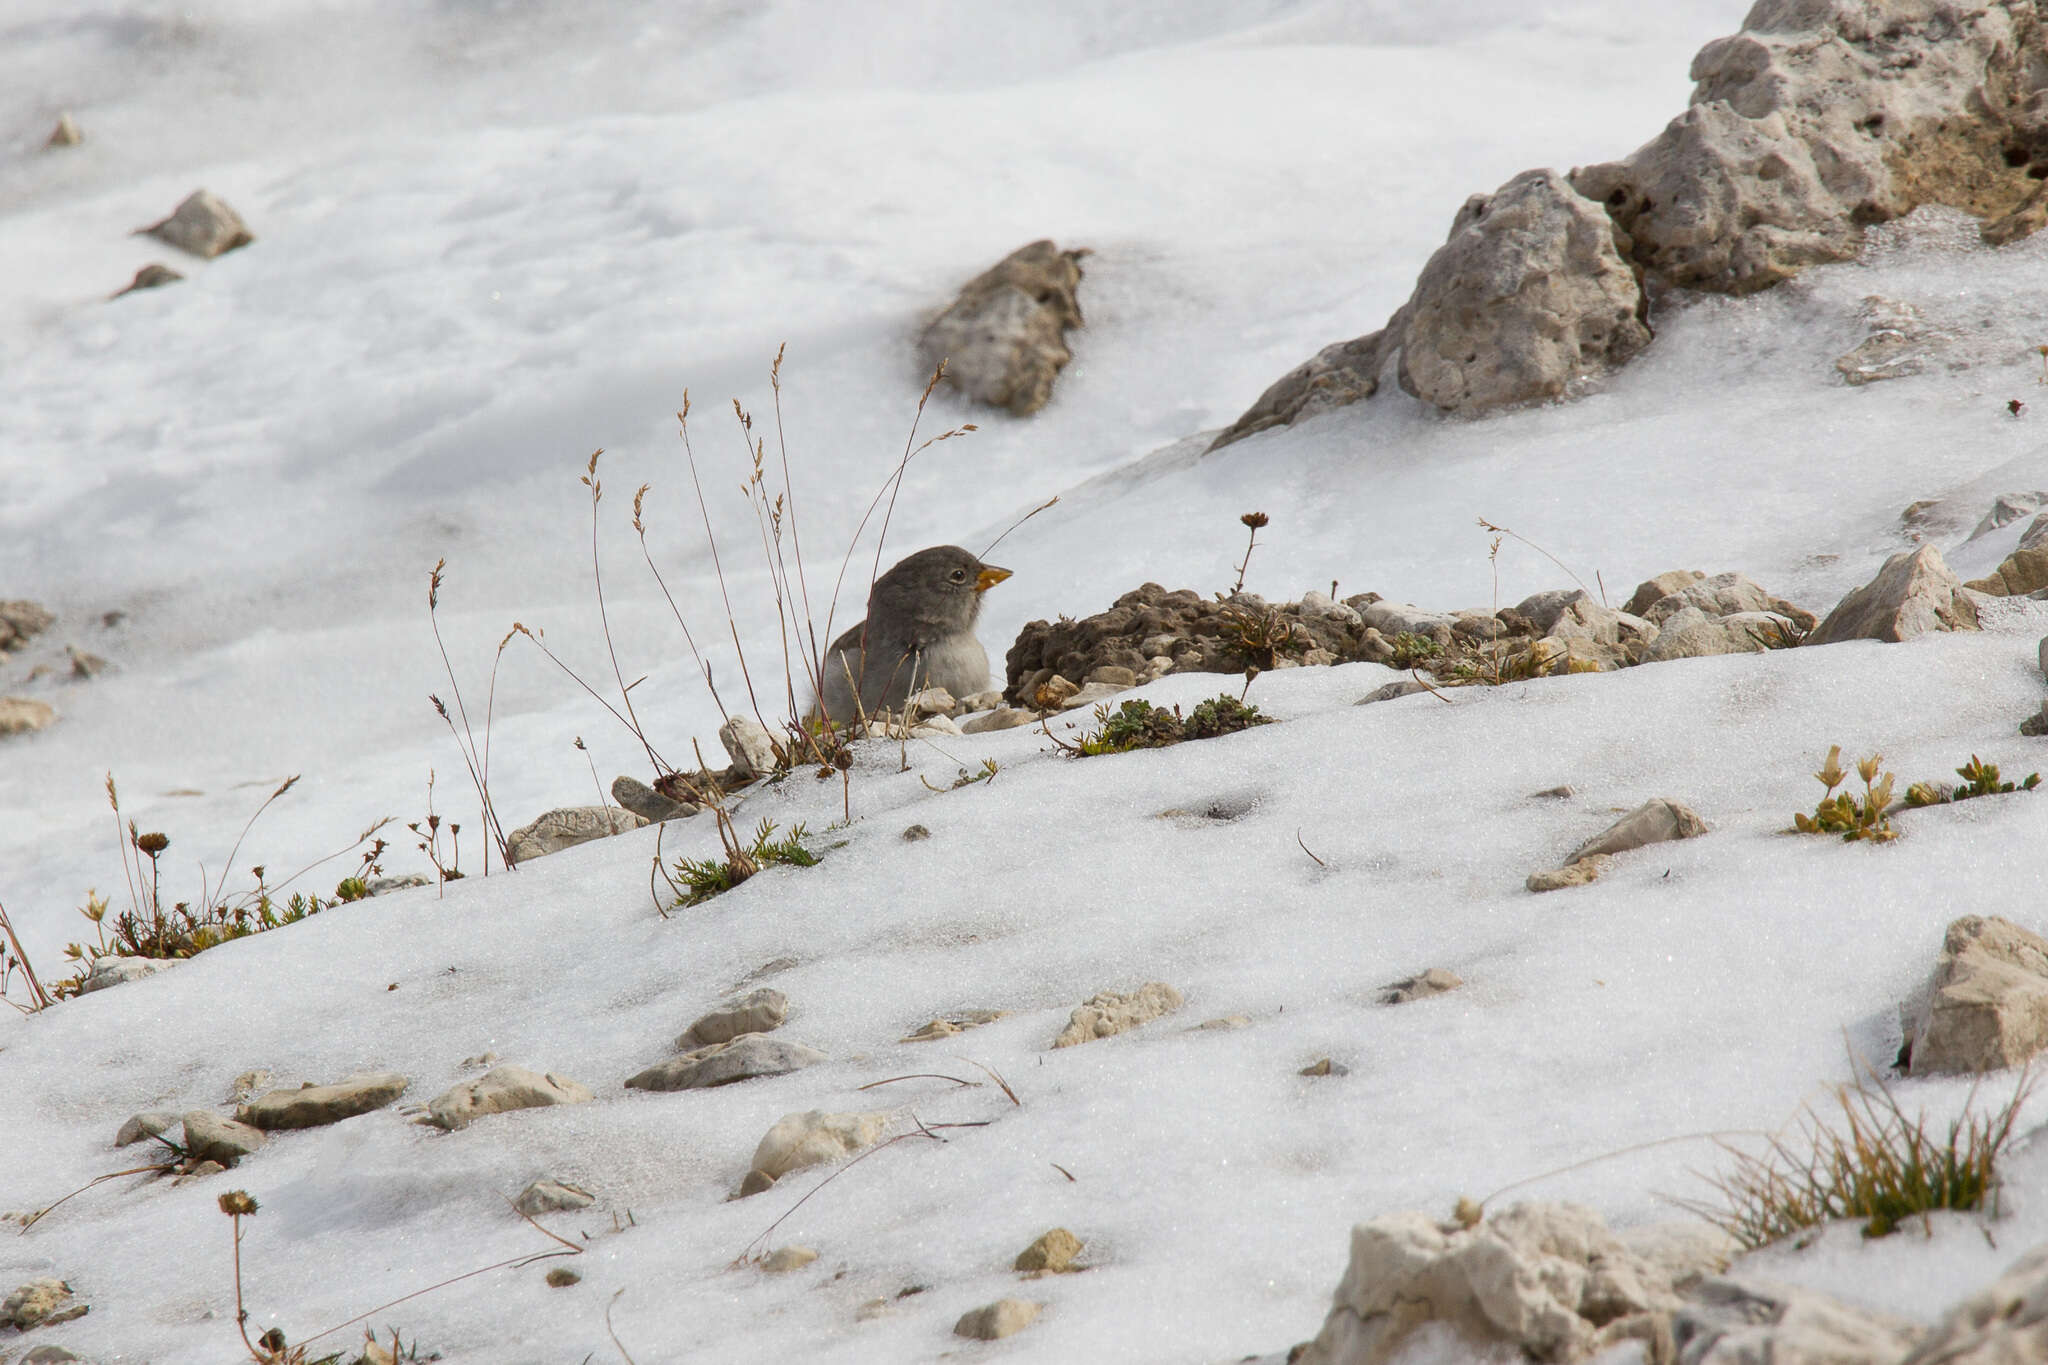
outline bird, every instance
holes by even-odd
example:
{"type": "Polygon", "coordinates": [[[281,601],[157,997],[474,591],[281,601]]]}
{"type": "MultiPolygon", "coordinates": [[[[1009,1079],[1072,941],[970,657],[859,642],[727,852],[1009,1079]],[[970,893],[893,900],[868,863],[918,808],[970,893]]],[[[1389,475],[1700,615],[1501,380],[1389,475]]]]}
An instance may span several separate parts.
{"type": "Polygon", "coordinates": [[[990,679],[988,654],[973,633],[986,591],[1011,576],[1010,570],[983,563],[974,553],[950,544],[921,550],[902,559],[872,583],[866,618],[833,640],[823,663],[818,699],[820,712],[836,722],[851,722],[885,708],[900,711],[908,697],[927,687],[941,687],[959,698],[986,690],[990,679]]]}

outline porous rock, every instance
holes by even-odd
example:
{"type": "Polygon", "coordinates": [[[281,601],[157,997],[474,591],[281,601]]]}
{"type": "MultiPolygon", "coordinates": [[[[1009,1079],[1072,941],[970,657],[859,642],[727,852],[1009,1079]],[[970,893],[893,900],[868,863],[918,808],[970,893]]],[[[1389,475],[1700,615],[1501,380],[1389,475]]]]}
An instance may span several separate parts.
{"type": "Polygon", "coordinates": [[[675,801],[628,775],[619,775],[609,791],[619,806],[650,824],[693,816],[701,809],[695,802],[675,801]]]}
{"type": "Polygon", "coordinates": [[[1525,882],[1526,889],[1533,893],[1543,893],[1591,883],[1603,875],[1612,866],[1612,857],[1595,853],[1560,868],[1544,870],[1530,875],[1525,882]]]}
{"type": "Polygon", "coordinates": [[[1705,1279],[1688,1291],[1685,1303],[1672,1315],[1671,1334],[1676,1359],[1686,1365],[1896,1365],[1918,1342],[1921,1330],[1912,1323],[1845,1303],[1816,1291],[1787,1285],[1718,1277],[1705,1279]]]}
{"type": "Polygon", "coordinates": [[[1180,992],[1166,983],[1150,982],[1129,993],[1101,992],[1073,1011],[1068,1024],[1053,1041],[1052,1048],[1065,1048],[1124,1032],[1179,1009],[1184,1002],[1180,992]]]}
{"type": "Polygon", "coordinates": [[[1900,1365],[2018,1365],[2048,1359],[2048,1244],[2025,1253],[1993,1283],[1952,1307],[1900,1365]]]}
{"type": "Polygon", "coordinates": [[[168,218],[139,231],[199,257],[210,259],[252,242],[254,238],[241,218],[229,205],[207,190],[200,188],[187,197],[168,218]]]}
{"type": "Polygon", "coordinates": [[[606,806],[578,806],[552,810],[512,832],[507,840],[512,863],[522,862],[580,844],[642,827],[649,823],[644,817],[627,810],[606,806]]]}
{"type": "Polygon", "coordinates": [[[42,1277],[20,1285],[0,1301],[0,1327],[11,1327],[24,1331],[40,1326],[60,1323],[84,1315],[88,1310],[87,1305],[75,1303],[73,1291],[66,1281],[52,1277],[42,1277]]]}
{"type": "Polygon", "coordinates": [[[628,1088],[662,1092],[722,1086],[753,1078],[784,1075],[828,1059],[822,1051],[800,1044],[751,1032],[726,1042],[702,1047],[643,1070],[624,1082],[628,1088]]]}
{"type": "Polygon", "coordinates": [[[199,1161],[215,1161],[226,1167],[234,1167],[240,1158],[261,1149],[267,1139],[265,1133],[252,1125],[224,1118],[207,1111],[189,1111],[182,1116],[183,1138],[181,1145],[192,1159],[199,1161]]]}
{"type": "Polygon", "coordinates": [[[236,1120],[269,1131],[306,1128],[326,1125],[389,1105],[401,1095],[409,1084],[408,1078],[398,1073],[372,1073],[352,1076],[330,1085],[307,1085],[297,1089],[274,1090],[238,1108],[236,1120]]]}
{"type": "Polygon", "coordinates": [[[1445,968],[1433,967],[1421,973],[1387,985],[1381,988],[1378,998],[1381,1005],[1398,1005],[1459,989],[1464,983],[1462,978],[1445,968]]]}
{"type": "Polygon", "coordinates": [[[1658,842],[1696,837],[1707,832],[1706,822],[1683,803],[1667,798],[1654,798],[1625,815],[1599,834],[1580,845],[1566,861],[1569,865],[1597,855],[1612,855],[1658,842]]]}
{"type": "Polygon", "coordinates": [[[530,1182],[513,1201],[515,1210],[531,1218],[544,1213],[575,1210],[589,1207],[595,1203],[595,1195],[581,1187],[551,1178],[541,1178],[530,1182]]]}
{"type": "Polygon", "coordinates": [[[35,699],[12,697],[0,697],[0,737],[37,732],[45,728],[56,719],[56,712],[49,704],[35,699]]]}
{"type": "Polygon", "coordinates": [[[1568,1204],[1520,1204],[1471,1227],[1443,1226],[1419,1211],[1386,1215],[1353,1227],[1350,1259],[1322,1330],[1296,1357],[1300,1365],[1382,1365],[1397,1358],[1418,1329],[1437,1322],[1477,1349],[1518,1347],[1534,1360],[1581,1361],[1606,1344],[1632,1336],[1681,1304],[1668,1276],[1658,1265],[1631,1252],[1592,1211],[1568,1204]]]}
{"type": "Polygon", "coordinates": [[[1014,1259],[1013,1268],[1020,1272],[1065,1273],[1075,1268],[1073,1263],[1085,1244],[1070,1231],[1063,1227],[1055,1227],[1038,1237],[1014,1259]]]}
{"type": "Polygon", "coordinates": [[[2048,1045],[2048,940],[2004,918],[1971,915],[1956,919],[1948,926],[1927,999],[1909,1029],[1910,1074],[1977,1073],[2020,1065],[2048,1045]]]}
{"type": "Polygon", "coordinates": [[[1005,1298],[970,1311],[959,1318],[954,1327],[954,1334],[968,1339],[990,1341],[1002,1339],[1022,1330],[1036,1320],[1045,1306],[1038,1302],[1011,1298],[1005,1298]]]}
{"type": "Polygon", "coordinates": [[[1849,593],[1803,642],[1807,644],[1823,644],[1860,639],[1899,642],[1937,631],[1972,630],[1980,629],[1976,607],[1934,546],[1929,544],[1891,556],[1870,583],[1849,593]]]}
{"type": "Polygon", "coordinates": [[[781,753],[767,729],[758,721],[745,716],[731,716],[719,727],[718,738],[732,760],[732,765],[738,776],[761,777],[773,773],[781,764],[781,753]]]}
{"type": "Polygon", "coordinates": [[[842,1159],[869,1148],[879,1141],[889,1121],[886,1112],[835,1113],[814,1110],[785,1115],[773,1125],[757,1146],[750,1168],[771,1183],[792,1171],[842,1159]]]}
{"type": "Polygon", "coordinates": [[[963,287],[954,301],[927,328],[920,343],[927,365],[944,364],[947,382],[970,398],[1024,417],[1036,412],[1049,400],[1057,375],[1071,359],[1065,331],[1084,325],[1075,291],[1083,275],[1079,263],[1086,250],[1060,250],[1052,240],[1039,240],[1020,248],[963,287]]]}
{"type": "Polygon", "coordinates": [[[453,1132],[486,1115],[521,1109],[587,1102],[595,1098],[590,1090],[575,1081],[548,1073],[538,1073],[513,1064],[498,1065],[477,1079],[457,1084],[429,1102],[427,1121],[453,1132]]]}
{"type": "Polygon", "coordinates": [[[769,1032],[780,1027],[787,1019],[789,1004],[786,994],[776,989],[761,986],[737,1001],[702,1015],[677,1039],[676,1046],[684,1051],[729,1041],[744,1034],[769,1032]]]}
{"type": "Polygon", "coordinates": [[[0,600],[0,651],[15,651],[24,648],[32,637],[47,629],[56,619],[54,614],[32,601],[20,599],[0,600]]]}
{"type": "Polygon", "coordinates": [[[931,1020],[899,1041],[905,1042],[925,1042],[953,1036],[1005,1017],[1007,1011],[982,1009],[969,1009],[954,1012],[944,1017],[931,1020]]]}

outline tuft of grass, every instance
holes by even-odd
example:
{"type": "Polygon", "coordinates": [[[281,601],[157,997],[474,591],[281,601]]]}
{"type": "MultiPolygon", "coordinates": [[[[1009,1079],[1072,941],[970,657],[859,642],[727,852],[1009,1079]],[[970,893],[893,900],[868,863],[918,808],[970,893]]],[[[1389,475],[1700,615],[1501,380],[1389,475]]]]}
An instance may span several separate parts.
{"type": "Polygon", "coordinates": [[[1973,753],[1968,762],[1954,771],[1965,780],[1961,786],[1944,783],[1914,783],[1907,790],[1905,804],[1913,809],[2020,790],[2031,791],[2040,785],[2040,773],[2030,773],[2021,783],[2001,782],[1997,765],[1984,763],[1973,753]]]}
{"type": "Polygon", "coordinates": [[[1905,1222],[1941,1210],[1997,1210],[1999,1163],[2012,1142],[2019,1112],[2033,1088],[2032,1072],[2023,1070],[2011,1098],[1987,1114],[1971,1108],[1944,1128],[1931,1131],[1926,1115],[1908,1116],[1894,1091],[1873,1071],[1866,1070],[1856,1084],[1837,1087],[1833,1097],[1841,1115],[1831,1124],[1809,1107],[1802,1114],[1795,1137],[1771,1137],[1761,1155],[1723,1145],[1735,1161],[1731,1171],[1709,1179],[1724,1201],[1717,1205],[1689,1202],[1683,1205],[1732,1235],[1747,1249],[1756,1249],[1836,1219],[1863,1220],[1865,1237],[1885,1237],[1905,1222]]]}
{"type": "Polygon", "coordinates": [[[775,839],[776,825],[764,818],[756,828],[751,846],[741,850],[744,872],[734,865],[734,859],[677,859],[672,885],[676,886],[678,907],[697,905],[734,887],[766,867],[778,864],[800,867],[815,866],[819,859],[804,844],[808,829],[801,823],[794,825],[782,839],[775,839]]]}
{"type": "Polygon", "coordinates": [[[1849,776],[1840,764],[1840,745],[1831,746],[1822,769],[1814,774],[1827,790],[1811,816],[1797,812],[1792,819],[1795,832],[1814,834],[1837,834],[1846,841],[1886,842],[1898,837],[1898,831],[1890,823],[1888,815],[1896,774],[1881,772],[1882,754],[1875,754],[1858,762],[1855,770],[1865,785],[1861,798],[1848,791],[1835,791],[1849,776]]]}
{"type": "Polygon", "coordinates": [[[1196,704],[1184,717],[1178,705],[1170,711],[1139,699],[1124,701],[1113,712],[1106,704],[1095,707],[1096,730],[1083,735],[1075,745],[1062,745],[1062,751],[1074,756],[1094,756],[1150,748],[1165,747],[1187,741],[1212,738],[1272,722],[1255,707],[1225,694],[1196,704]]]}

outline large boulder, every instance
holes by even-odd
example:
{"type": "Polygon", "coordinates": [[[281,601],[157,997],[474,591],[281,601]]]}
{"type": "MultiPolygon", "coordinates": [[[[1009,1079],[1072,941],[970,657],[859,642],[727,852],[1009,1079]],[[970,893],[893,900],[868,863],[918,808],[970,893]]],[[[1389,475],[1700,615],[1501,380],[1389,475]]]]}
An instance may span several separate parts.
{"type": "Polygon", "coordinates": [[[1978,614],[1962,583],[1950,569],[1932,544],[1891,556],[1870,583],[1849,593],[1805,640],[1804,644],[1824,644],[1863,638],[1898,643],[1931,632],[1980,629],[1978,614]]]}
{"type": "Polygon", "coordinates": [[[966,396],[1024,417],[1036,412],[1049,400],[1056,377],[1071,358],[1064,332],[1084,325],[1075,291],[1083,275],[1079,263],[1086,250],[1060,250],[1052,240],[1041,240],[1022,247],[963,287],[955,301],[928,326],[920,342],[927,362],[934,366],[944,363],[947,381],[966,396]]]}
{"type": "Polygon", "coordinates": [[[2003,918],[1971,915],[1950,923],[1927,996],[1911,1021],[1908,1048],[1910,1074],[1979,1073],[2022,1064],[2048,1044],[2048,940],[2003,918]]]}

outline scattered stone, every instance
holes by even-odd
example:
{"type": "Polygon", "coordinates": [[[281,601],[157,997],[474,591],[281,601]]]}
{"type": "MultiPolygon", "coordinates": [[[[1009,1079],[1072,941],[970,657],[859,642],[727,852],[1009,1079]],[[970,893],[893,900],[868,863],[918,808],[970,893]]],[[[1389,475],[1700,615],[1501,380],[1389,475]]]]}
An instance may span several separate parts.
{"type": "Polygon", "coordinates": [[[925,826],[921,824],[912,824],[904,829],[900,837],[904,842],[918,842],[927,840],[931,838],[931,831],[925,826]]]}
{"type": "Polygon", "coordinates": [[[1691,605],[1670,614],[1640,658],[1642,663],[1660,663],[1679,659],[1756,652],[1797,643],[1801,634],[1790,619],[1767,613],[1748,613],[1717,618],[1691,605]]]}
{"type": "Polygon", "coordinates": [[[466,1070],[485,1069],[495,1065],[499,1060],[499,1056],[493,1051],[486,1052],[466,1058],[459,1064],[461,1068],[466,1070]]]}
{"type": "Polygon", "coordinates": [[[529,1183],[513,1201],[515,1209],[520,1213],[529,1217],[536,1217],[545,1213],[576,1210],[589,1207],[595,1203],[595,1195],[581,1187],[549,1178],[540,1178],[529,1183]]]}
{"type": "Polygon", "coordinates": [[[36,732],[48,727],[56,718],[56,713],[50,705],[39,700],[11,697],[0,697],[0,737],[36,732]]]}
{"type": "Polygon", "coordinates": [[[974,1009],[956,1012],[943,1018],[935,1018],[900,1040],[905,1043],[931,1041],[952,1036],[1008,1016],[1006,1011],[974,1009]]]}
{"type": "Polygon", "coordinates": [[[828,1059],[822,1051],[803,1045],[751,1032],[724,1043],[707,1045],[646,1069],[625,1081],[627,1088],[661,1092],[722,1086],[749,1079],[787,1074],[828,1059]]]}
{"type": "Polygon", "coordinates": [[[82,980],[79,989],[81,994],[102,990],[144,978],[175,965],[176,959],[160,959],[125,957],[104,957],[97,960],[82,980]]]}
{"type": "Polygon", "coordinates": [[[735,1197],[744,1198],[766,1191],[774,1185],[778,1178],[761,1171],[750,1169],[743,1179],[735,1197]]]}
{"type": "Polygon", "coordinates": [[[1921,1328],[1907,1321],[1843,1303],[1817,1291],[1785,1285],[1713,1277],[1694,1285],[1669,1325],[1676,1359],[1700,1365],[1746,1365],[1750,1362],[1811,1362],[1815,1365],[1894,1365],[1920,1340],[1921,1328]]]}
{"type": "Polygon", "coordinates": [[[1072,357],[1065,340],[1066,330],[1084,325],[1075,291],[1083,275],[1079,263],[1086,250],[1061,250],[1049,239],[1025,245],[963,287],[954,302],[925,330],[921,345],[927,365],[945,365],[945,376],[954,388],[971,398],[1022,417],[1035,413],[1050,399],[1055,378],[1072,357]]]}
{"type": "Polygon", "coordinates": [[[1906,1044],[1910,1075],[1979,1073],[2021,1065],[2048,1045],[2048,940],[2003,918],[1972,915],[1958,918],[1948,926],[1927,999],[1910,1022],[1906,1044]]]}
{"type": "Polygon", "coordinates": [[[12,1327],[24,1331],[40,1326],[57,1324],[83,1316],[90,1306],[75,1302],[74,1294],[67,1282],[53,1277],[42,1277],[21,1285],[0,1302],[0,1327],[12,1327]]]}
{"type": "Polygon", "coordinates": [[[960,724],[963,734],[975,734],[1009,729],[1035,723],[1038,717],[1032,710],[1004,706],[972,716],[960,724]]]}
{"type": "Polygon", "coordinates": [[[241,218],[231,207],[207,190],[200,189],[188,196],[170,217],[138,231],[202,258],[211,259],[255,240],[241,218]]]}
{"type": "Polygon", "coordinates": [[[166,1111],[145,1111],[133,1115],[122,1124],[114,1140],[115,1147],[121,1147],[156,1137],[168,1131],[182,1121],[180,1115],[166,1111]]]}
{"type": "Polygon", "coordinates": [[[1849,593],[1803,642],[1807,644],[1824,644],[1857,639],[1899,642],[1936,631],[1979,630],[1977,609],[1935,547],[1929,544],[1891,556],[1870,583],[1849,593]]]}
{"type": "Polygon", "coordinates": [[[1654,798],[1625,815],[1599,834],[1580,845],[1565,861],[1570,865],[1594,856],[1616,854],[1659,842],[1697,837],[1709,831],[1706,823],[1686,805],[1668,798],[1654,798]]]}
{"type": "Polygon", "coordinates": [[[730,1041],[744,1034],[770,1032],[780,1027],[787,1019],[789,1004],[787,996],[778,989],[763,987],[756,989],[736,1002],[706,1013],[693,1023],[676,1041],[677,1049],[687,1051],[730,1041]]]}
{"type": "Polygon", "coordinates": [[[960,700],[959,711],[955,714],[966,714],[990,710],[1002,705],[1002,693],[1000,689],[991,689],[970,695],[960,700]]]}
{"type": "Polygon", "coordinates": [[[60,114],[44,145],[47,150],[78,145],[85,139],[82,130],[71,113],[65,112],[60,114]]]}
{"type": "Polygon", "coordinates": [[[2017,1365],[2021,1362],[2048,1360],[2048,1245],[2027,1252],[1990,1285],[1956,1304],[1926,1335],[1901,1365],[2017,1365]]]}
{"type": "Polygon", "coordinates": [[[374,897],[399,891],[432,885],[432,879],[423,874],[409,873],[376,877],[369,880],[365,886],[367,896],[374,897]]]}
{"type": "Polygon", "coordinates": [[[1575,795],[1575,789],[1568,784],[1561,784],[1554,787],[1543,789],[1530,794],[1531,799],[1569,799],[1575,795]]]}
{"type": "Polygon", "coordinates": [[[1101,992],[1073,1011],[1068,1025],[1050,1045],[1055,1049],[1073,1046],[1127,1031],[1158,1017],[1178,1010],[1184,1003],[1181,993],[1166,983],[1150,982],[1128,994],[1101,992]]]}
{"type": "Polygon", "coordinates": [[[517,1065],[500,1065],[475,1080],[460,1083],[428,1102],[428,1116],[424,1121],[454,1132],[483,1116],[520,1109],[586,1102],[595,1098],[591,1091],[577,1082],[550,1074],[537,1073],[517,1065]]]}
{"type": "Polygon", "coordinates": [[[1299,1070],[1298,1074],[1305,1077],[1345,1076],[1349,1074],[1351,1069],[1325,1056],[1299,1070]]]}
{"type": "Polygon", "coordinates": [[[620,774],[611,786],[610,793],[619,806],[651,824],[693,816],[701,809],[696,803],[672,800],[632,777],[620,774]]]}
{"type": "Polygon", "coordinates": [[[214,1161],[225,1167],[234,1167],[241,1158],[260,1149],[266,1141],[266,1135],[261,1129],[205,1111],[189,1111],[182,1116],[183,1138],[181,1145],[189,1157],[197,1161],[214,1161]]]}
{"type": "Polygon", "coordinates": [[[1397,1005],[1449,992],[1463,986],[1463,979],[1446,968],[1430,968],[1424,972],[1382,987],[1378,998],[1381,1005],[1397,1005]]]}
{"type": "Polygon", "coordinates": [[[731,716],[719,729],[718,738],[731,758],[734,771],[742,777],[758,778],[769,775],[786,765],[780,748],[761,722],[742,716],[731,716]]]}
{"type": "Polygon", "coordinates": [[[174,1187],[206,1179],[222,1173],[229,1167],[218,1160],[205,1160],[194,1163],[188,1163],[173,1181],[174,1187]]]}
{"type": "Polygon", "coordinates": [[[952,717],[959,713],[961,705],[945,687],[929,686],[907,698],[904,705],[905,713],[927,717],[941,716],[952,717]]]}
{"type": "Polygon", "coordinates": [[[330,1085],[306,1085],[298,1089],[274,1090],[238,1108],[236,1120],[267,1131],[307,1128],[326,1125],[389,1105],[403,1093],[410,1081],[399,1073],[373,1073],[350,1077],[330,1085]]]}
{"type": "Polygon", "coordinates": [[[2044,701],[2040,709],[2033,715],[2028,717],[2021,722],[2018,728],[2020,735],[2031,737],[2039,737],[2048,734],[2048,701],[2044,701]]]}
{"type": "Polygon", "coordinates": [[[1060,710],[1073,710],[1106,702],[1128,689],[1108,683],[1090,682],[1064,698],[1058,705],[1060,710]]]}
{"type": "Polygon", "coordinates": [[[1381,1365],[1399,1357],[1415,1332],[1431,1323],[1443,1323],[1478,1355],[1495,1342],[1548,1362],[1580,1361],[1612,1342],[1631,1339],[1681,1305],[1670,1279],[1657,1265],[1633,1254],[1591,1210],[1564,1204],[1520,1204],[1473,1226],[1444,1225],[1417,1211],[1387,1215],[1353,1227],[1350,1260],[1320,1334],[1295,1357],[1301,1365],[1381,1365]]]}
{"type": "Polygon", "coordinates": [[[18,1365],[67,1365],[71,1362],[82,1362],[86,1360],[63,1347],[53,1344],[44,1344],[31,1349],[20,1358],[18,1365]]]}
{"type": "Polygon", "coordinates": [[[131,281],[108,297],[116,299],[135,292],[159,288],[186,279],[183,274],[161,263],[150,263],[138,269],[131,281]]]}
{"type": "Polygon", "coordinates": [[[1195,1031],[1232,1031],[1248,1027],[1252,1020],[1241,1013],[1209,1019],[1195,1026],[1195,1031]]]}
{"type": "Polygon", "coordinates": [[[1044,1305],[1034,1301],[1005,1298],[965,1313],[954,1325],[954,1335],[970,1339],[989,1341],[1005,1338],[1030,1326],[1042,1312],[1044,1305]]]}
{"type": "Polygon", "coordinates": [[[1588,884],[1598,879],[1611,867],[1612,857],[1602,854],[1592,854],[1560,868],[1533,873],[1525,880],[1526,889],[1533,893],[1543,893],[1588,884]]]}
{"type": "Polygon", "coordinates": [[[1426,685],[1413,678],[1404,678],[1385,684],[1357,701],[1355,705],[1365,705],[1392,700],[1430,690],[1426,685]]]}
{"type": "Polygon", "coordinates": [[[545,1277],[546,1284],[553,1288],[564,1288],[573,1286],[581,1282],[580,1273],[565,1267],[556,1267],[549,1270],[545,1277]]]}
{"type": "Polygon", "coordinates": [[[644,817],[627,810],[606,806],[598,807],[583,806],[553,809],[527,825],[514,830],[507,840],[512,861],[516,863],[547,855],[569,847],[642,827],[649,823],[644,817]]]}
{"type": "Polygon", "coordinates": [[[226,1102],[239,1104],[248,1100],[271,1083],[273,1076],[269,1069],[257,1068],[239,1074],[231,1084],[226,1102]]]}
{"type": "Polygon", "coordinates": [[[0,651],[17,651],[25,647],[31,638],[45,630],[55,622],[55,615],[35,602],[20,599],[0,600],[0,651]]]}
{"type": "Polygon", "coordinates": [[[810,1247],[799,1245],[790,1245],[778,1249],[762,1260],[761,1269],[768,1273],[788,1273],[802,1268],[816,1261],[820,1254],[810,1247]]]}
{"type": "Polygon", "coordinates": [[[909,733],[911,738],[928,738],[946,736],[960,736],[963,732],[961,727],[949,717],[941,714],[935,714],[924,717],[913,726],[909,733]]]}
{"type": "Polygon", "coordinates": [[[865,1150],[879,1141],[889,1121],[886,1112],[834,1113],[814,1110],[788,1114],[774,1124],[758,1145],[751,1164],[752,1171],[767,1177],[771,1183],[792,1171],[839,1160],[865,1150]]]}
{"type": "Polygon", "coordinates": [[[1086,1244],[1064,1227],[1055,1227],[1040,1236],[1014,1259],[1013,1269],[1020,1272],[1066,1273],[1077,1268],[1072,1262],[1086,1244]]]}
{"type": "Polygon", "coordinates": [[[1131,668],[1115,665],[1102,665],[1090,671],[1084,680],[1085,685],[1097,685],[1113,687],[1119,690],[1127,690],[1138,685],[1138,676],[1131,668]]]}

